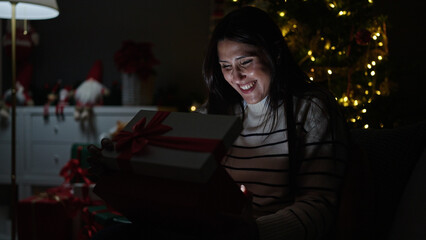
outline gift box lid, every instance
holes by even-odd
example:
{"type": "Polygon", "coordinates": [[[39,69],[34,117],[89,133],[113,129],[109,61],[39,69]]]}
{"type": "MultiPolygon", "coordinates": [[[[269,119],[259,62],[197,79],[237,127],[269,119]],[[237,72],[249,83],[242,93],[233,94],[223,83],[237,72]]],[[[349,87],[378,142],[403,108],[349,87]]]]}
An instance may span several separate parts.
{"type": "MultiPolygon", "coordinates": [[[[218,165],[218,161],[225,155],[226,151],[238,136],[242,129],[242,124],[240,119],[235,116],[205,114],[195,113],[173,112],[160,112],[141,110],[135,116],[127,125],[124,129],[127,133],[134,133],[134,127],[145,118],[148,127],[154,121],[160,113],[168,115],[162,120],[161,124],[170,127],[170,130],[161,135],[161,139],[147,140],[148,142],[141,152],[136,154],[131,154],[130,159],[123,160],[122,157],[123,152],[128,155],[129,149],[122,151],[111,151],[103,150],[103,161],[108,168],[115,170],[131,169],[133,173],[156,177],[185,181],[196,182],[204,182],[208,180],[218,165]],[[154,142],[158,142],[163,143],[169,141],[163,137],[172,137],[183,138],[177,142],[185,142],[184,146],[185,150],[161,146],[157,146],[154,142]],[[191,150],[191,148],[207,139],[207,142],[203,145],[213,145],[211,151],[206,151],[191,150]],[[216,143],[209,143],[210,140],[216,143]],[[189,138],[190,142],[186,142],[189,138]]],[[[130,141],[125,144],[130,145],[135,143],[130,141]]]]}

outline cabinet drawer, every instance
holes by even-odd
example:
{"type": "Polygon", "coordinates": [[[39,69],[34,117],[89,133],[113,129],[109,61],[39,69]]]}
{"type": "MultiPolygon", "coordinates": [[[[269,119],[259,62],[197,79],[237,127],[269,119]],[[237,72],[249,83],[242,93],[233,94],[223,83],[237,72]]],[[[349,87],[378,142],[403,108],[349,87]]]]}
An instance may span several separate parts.
{"type": "Polygon", "coordinates": [[[25,165],[24,174],[42,174],[54,176],[59,176],[60,171],[65,164],[70,160],[71,156],[71,143],[64,144],[50,143],[42,143],[44,144],[33,143],[30,147],[30,153],[27,153],[26,161],[27,160],[25,165]]]}
{"type": "Polygon", "coordinates": [[[9,141],[10,143],[11,139],[11,126],[7,126],[5,127],[0,127],[0,141],[9,141]]]}
{"type": "Polygon", "coordinates": [[[52,117],[47,121],[40,115],[31,115],[27,123],[31,132],[31,140],[36,140],[63,141],[74,141],[80,138],[84,135],[81,128],[80,130],[78,123],[70,116],[66,116],[64,120],[60,120],[56,117],[52,117]]]}

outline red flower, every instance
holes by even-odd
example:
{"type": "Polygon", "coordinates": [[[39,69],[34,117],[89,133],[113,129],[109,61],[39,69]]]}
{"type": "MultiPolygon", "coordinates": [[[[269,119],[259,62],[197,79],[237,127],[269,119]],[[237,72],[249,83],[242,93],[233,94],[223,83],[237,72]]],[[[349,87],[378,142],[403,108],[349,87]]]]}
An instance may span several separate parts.
{"type": "Polygon", "coordinates": [[[120,71],[126,73],[135,73],[139,76],[141,80],[147,79],[151,74],[155,74],[155,70],[152,68],[156,65],[160,63],[155,57],[152,51],[152,44],[147,42],[143,42],[137,43],[133,41],[127,40],[122,43],[122,46],[114,55],[115,64],[120,71]]]}

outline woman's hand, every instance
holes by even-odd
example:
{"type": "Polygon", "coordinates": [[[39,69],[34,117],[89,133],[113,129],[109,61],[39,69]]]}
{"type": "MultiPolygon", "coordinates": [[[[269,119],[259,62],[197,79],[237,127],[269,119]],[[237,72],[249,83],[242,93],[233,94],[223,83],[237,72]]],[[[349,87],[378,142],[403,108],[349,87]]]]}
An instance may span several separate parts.
{"type": "Polygon", "coordinates": [[[90,155],[87,159],[88,162],[90,166],[89,171],[90,175],[97,177],[98,177],[105,173],[106,169],[101,161],[102,155],[102,150],[105,149],[110,150],[110,151],[114,150],[114,145],[111,139],[107,138],[105,138],[101,140],[101,148],[98,147],[92,144],[88,146],[88,149],[90,153],[90,155]]]}

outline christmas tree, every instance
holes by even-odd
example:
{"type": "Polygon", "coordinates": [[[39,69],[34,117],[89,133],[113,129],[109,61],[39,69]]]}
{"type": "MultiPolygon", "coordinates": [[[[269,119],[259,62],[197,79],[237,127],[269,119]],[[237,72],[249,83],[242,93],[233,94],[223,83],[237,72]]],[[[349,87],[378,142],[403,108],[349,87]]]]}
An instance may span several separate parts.
{"type": "Polygon", "coordinates": [[[338,102],[344,110],[347,120],[351,127],[364,128],[372,127],[379,128],[392,123],[385,122],[377,109],[384,98],[390,94],[390,85],[388,77],[388,41],[386,31],[386,16],[377,13],[373,0],[229,0],[221,1],[217,0],[216,8],[222,7],[224,14],[236,8],[249,5],[258,7],[268,12],[279,26],[296,60],[312,81],[324,85],[335,95],[338,102]],[[380,99],[380,104],[375,104],[376,99],[380,99]]]}

